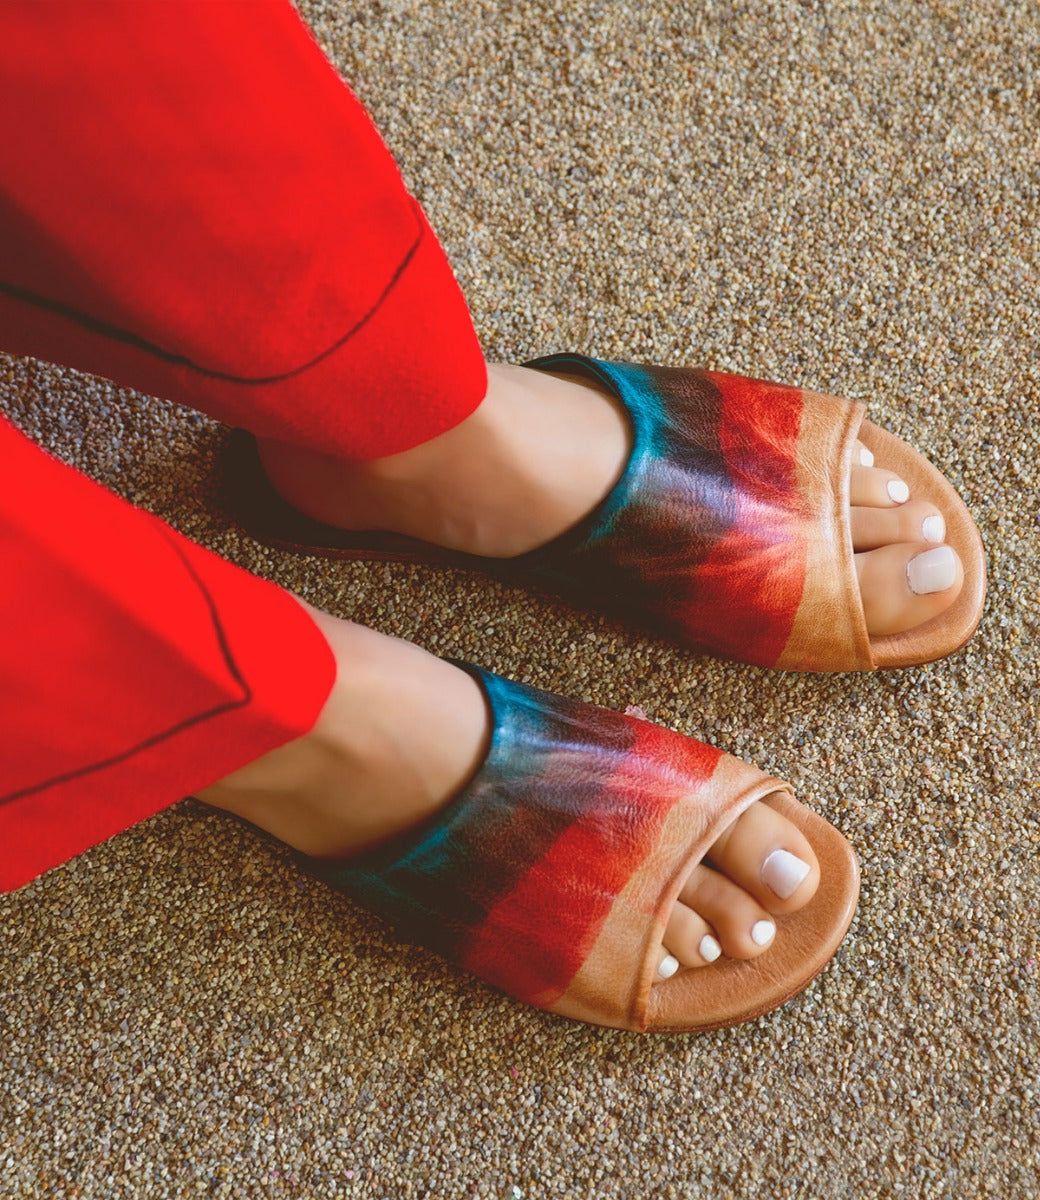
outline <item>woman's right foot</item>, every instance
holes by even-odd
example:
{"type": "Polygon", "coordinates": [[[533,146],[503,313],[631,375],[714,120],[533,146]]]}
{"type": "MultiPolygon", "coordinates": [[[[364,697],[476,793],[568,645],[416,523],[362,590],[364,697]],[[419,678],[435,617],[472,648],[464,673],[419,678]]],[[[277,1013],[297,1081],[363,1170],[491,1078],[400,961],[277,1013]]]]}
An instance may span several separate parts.
{"type": "MultiPolygon", "coordinates": [[[[488,706],[479,684],[467,673],[417,647],[309,609],[328,640],[339,666],[335,685],[314,728],[306,736],[281,747],[196,794],[203,802],[239,815],[309,856],[332,859],[362,852],[424,821],[446,805],[477,772],[486,754],[490,736],[488,706]]],[[[778,930],[774,918],[798,910],[813,896],[819,881],[819,865],[802,833],[765,803],[755,803],[738,817],[713,844],[706,860],[692,871],[668,920],[660,952],[662,980],[681,968],[703,968],[721,956],[749,959],[767,952],[778,930]]]]}
{"type": "MultiPolygon", "coordinates": [[[[607,495],[623,472],[631,451],[631,430],[621,402],[591,380],[522,367],[490,363],[488,395],[474,413],[455,428],[406,452],[368,462],[349,462],[277,442],[259,441],[260,456],[273,485],[292,506],[324,523],[346,529],[377,529],[414,537],[449,549],[494,558],[510,558],[545,544],[579,522],[607,495]]],[[[932,619],[953,604],[963,585],[963,567],[956,552],[945,544],[946,518],[932,503],[912,496],[906,483],[858,443],[849,481],[849,526],[867,631],[872,637],[900,633],[932,619]]]]}

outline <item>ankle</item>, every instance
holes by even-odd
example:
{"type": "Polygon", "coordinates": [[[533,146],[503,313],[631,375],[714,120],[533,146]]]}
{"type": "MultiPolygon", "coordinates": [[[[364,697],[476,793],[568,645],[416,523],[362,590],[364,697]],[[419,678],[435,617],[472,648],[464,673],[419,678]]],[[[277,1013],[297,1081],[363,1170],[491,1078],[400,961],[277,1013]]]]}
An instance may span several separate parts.
{"type": "Polygon", "coordinates": [[[345,529],[390,531],[481,556],[509,558],[545,544],[580,520],[605,496],[621,473],[629,453],[631,431],[620,404],[588,382],[502,364],[488,364],[488,393],[479,407],[457,426],[409,451],[362,463],[348,462],[277,443],[260,442],[260,455],[271,482],[288,502],[311,517],[345,529]]]}
{"type": "Polygon", "coordinates": [[[257,446],[259,457],[269,481],[284,500],[308,517],[347,529],[380,528],[371,520],[378,512],[379,495],[376,485],[376,476],[371,463],[350,461],[287,443],[258,438],[257,446]]]}
{"type": "Polygon", "coordinates": [[[489,717],[479,685],[467,674],[415,646],[310,609],[333,650],[339,667],[337,680],[313,729],[305,736],[275,750],[197,794],[204,803],[233,812],[307,854],[333,857],[364,850],[422,821],[453,797],[476,770],[486,750],[489,717]]]}
{"type": "Polygon", "coordinates": [[[348,460],[277,441],[257,439],[259,455],[269,480],[286,501],[308,516],[347,529],[384,529],[396,532],[410,532],[406,527],[417,512],[427,512],[439,504],[454,470],[486,447],[493,435],[487,416],[497,408],[494,398],[502,392],[504,367],[488,364],[489,389],[482,404],[461,423],[433,439],[403,452],[368,460],[348,460]]]}

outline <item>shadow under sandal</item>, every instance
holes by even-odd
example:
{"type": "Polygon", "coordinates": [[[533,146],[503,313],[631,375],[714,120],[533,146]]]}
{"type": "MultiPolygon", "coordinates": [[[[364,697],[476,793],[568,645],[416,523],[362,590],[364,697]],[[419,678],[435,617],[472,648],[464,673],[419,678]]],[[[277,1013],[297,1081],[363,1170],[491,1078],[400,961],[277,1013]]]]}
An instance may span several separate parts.
{"type": "Polygon", "coordinates": [[[544,546],[515,558],[497,559],[450,551],[420,540],[390,533],[345,531],[305,517],[282,499],[266,478],[251,434],[235,430],[225,450],[224,498],[251,535],[284,548],[332,557],[386,559],[476,569],[513,583],[539,586],[583,606],[612,613],[681,645],[764,667],[804,671],[853,671],[916,665],[942,658],[965,645],[980,620],[985,592],[985,563],[981,540],[966,506],[942,474],[907,444],[864,419],[864,406],[809,391],[728,374],[607,362],[565,353],[529,362],[528,367],[589,378],[621,400],[634,435],[631,456],[617,485],[581,523],[544,546]],[[965,584],[951,608],[908,632],[873,638],[867,633],[849,529],[849,474],[857,438],[906,483],[916,499],[931,501],[946,519],[947,540],[964,563],[965,584]]]}
{"type": "Polygon", "coordinates": [[[360,856],[331,861],[293,852],[298,865],[392,922],[405,937],[425,945],[523,1002],[584,1022],[639,1031],[702,1031],[746,1021],[778,1006],[806,987],[833,956],[852,920],[860,885],[853,849],[836,829],[794,799],[787,785],[716,749],[648,722],[517,684],[464,663],[457,663],[482,685],[491,711],[492,733],[487,757],[471,781],[432,821],[360,856]],[[803,831],[819,860],[822,882],[805,908],[778,919],[774,943],[752,961],[724,959],[655,982],[665,924],[686,878],[721,832],[755,800],[769,804],[803,831]]]}

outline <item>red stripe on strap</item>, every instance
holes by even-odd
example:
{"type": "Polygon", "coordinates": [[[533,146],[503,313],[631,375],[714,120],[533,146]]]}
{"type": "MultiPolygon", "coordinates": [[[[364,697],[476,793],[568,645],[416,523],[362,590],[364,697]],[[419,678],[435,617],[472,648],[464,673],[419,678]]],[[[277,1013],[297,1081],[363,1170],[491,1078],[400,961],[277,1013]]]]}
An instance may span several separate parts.
{"type": "Polygon", "coordinates": [[[697,567],[697,595],[683,605],[681,619],[688,628],[713,630],[717,652],[767,667],[775,664],[786,645],[804,589],[807,554],[804,507],[798,488],[796,464],[803,395],[798,389],[737,376],[708,373],[723,397],[718,439],[737,498],[737,515],[733,526],[697,567]]]}

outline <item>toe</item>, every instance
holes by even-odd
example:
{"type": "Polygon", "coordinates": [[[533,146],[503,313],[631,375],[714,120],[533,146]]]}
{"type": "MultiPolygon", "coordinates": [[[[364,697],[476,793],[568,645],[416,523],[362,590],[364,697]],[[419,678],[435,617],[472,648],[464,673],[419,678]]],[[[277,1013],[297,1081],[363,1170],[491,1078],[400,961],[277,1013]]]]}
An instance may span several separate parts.
{"type": "Polygon", "coordinates": [[[854,462],[858,465],[865,467],[873,467],[875,460],[873,452],[858,439],[855,444],[856,452],[856,456],[854,462]]]}
{"type": "Polygon", "coordinates": [[[879,468],[854,465],[850,472],[850,504],[854,506],[864,506],[888,508],[904,503],[909,499],[909,487],[900,477],[890,471],[879,468]]]}
{"type": "Polygon", "coordinates": [[[884,636],[904,632],[938,615],[953,603],[963,584],[963,567],[957,553],[949,545],[931,546],[920,542],[912,544],[894,544],[854,555],[867,630],[872,636],[884,636]]]}
{"type": "Polygon", "coordinates": [[[660,960],[657,971],[657,979],[662,980],[670,978],[679,970],[681,964],[677,958],[668,952],[666,948],[662,948],[660,952],[660,960]]]}
{"type": "Polygon", "coordinates": [[[701,915],[678,900],[670,913],[663,941],[664,951],[684,967],[697,967],[709,964],[719,958],[722,952],[721,946],[712,929],[701,915]]]}
{"type": "Polygon", "coordinates": [[[932,544],[943,543],[945,536],[945,520],[937,508],[926,501],[911,500],[904,504],[889,508],[859,506],[850,508],[849,521],[854,551],[864,551],[895,543],[925,542],[932,544]]]}
{"type": "Polygon", "coordinates": [[[697,914],[710,926],[724,954],[732,958],[749,959],[761,954],[772,942],[776,932],[776,925],[769,913],[747,891],[718,871],[702,863],[693,870],[680,896],[680,901],[697,914]]]}
{"type": "Polygon", "coordinates": [[[796,827],[772,808],[762,803],[755,803],[743,812],[711,847],[707,859],[731,881],[751,895],[763,908],[774,914],[790,913],[800,908],[815,894],[820,875],[818,863],[810,845],[796,827]]]}

